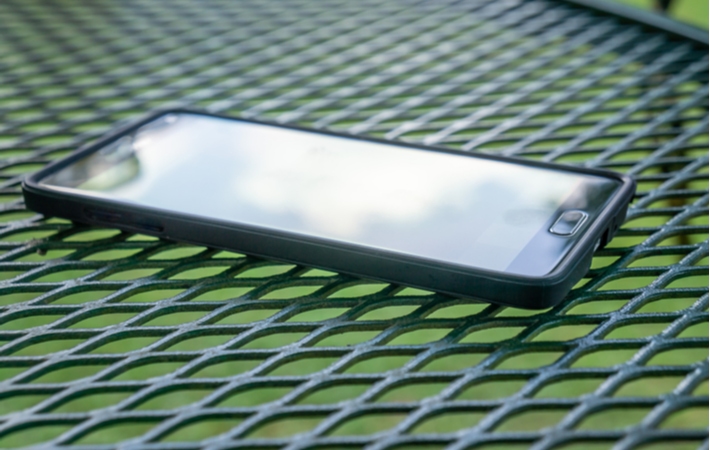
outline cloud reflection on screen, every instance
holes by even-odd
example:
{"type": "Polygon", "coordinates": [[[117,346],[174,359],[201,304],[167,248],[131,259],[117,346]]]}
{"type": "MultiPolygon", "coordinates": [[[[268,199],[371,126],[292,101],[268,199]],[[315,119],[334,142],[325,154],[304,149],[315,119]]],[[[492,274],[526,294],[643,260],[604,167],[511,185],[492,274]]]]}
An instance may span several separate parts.
{"type": "Polygon", "coordinates": [[[135,134],[131,159],[138,162],[138,169],[123,172],[126,179],[92,186],[91,180],[80,187],[102,196],[109,196],[144,205],[218,219],[363,245],[470,266],[504,270],[586,176],[493,161],[343,138],[196,115],[179,115],[172,118],[175,123],[149,127],[135,134]]]}

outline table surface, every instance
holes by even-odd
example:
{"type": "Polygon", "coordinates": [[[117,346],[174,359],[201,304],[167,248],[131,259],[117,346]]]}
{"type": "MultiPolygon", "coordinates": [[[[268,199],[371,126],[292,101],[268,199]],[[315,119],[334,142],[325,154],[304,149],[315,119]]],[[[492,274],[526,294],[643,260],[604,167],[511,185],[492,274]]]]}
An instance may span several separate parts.
{"type": "Polygon", "coordinates": [[[541,0],[451,1],[164,1],[146,0],[75,2],[4,0],[0,10],[0,448],[26,445],[143,448],[245,448],[498,449],[707,448],[708,366],[708,208],[708,57],[707,44],[571,3],[541,0]],[[623,171],[637,178],[639,188],[624,226],[608,248],[597,252],[589,274],[558,307],[543,311],[524,311],[220,251],[111,230],[82,227],[25,210],[19,191],[23,176],[117,126],[158,108],[183,106],[409,142],[430,142],[455,148],[623,171]]]}

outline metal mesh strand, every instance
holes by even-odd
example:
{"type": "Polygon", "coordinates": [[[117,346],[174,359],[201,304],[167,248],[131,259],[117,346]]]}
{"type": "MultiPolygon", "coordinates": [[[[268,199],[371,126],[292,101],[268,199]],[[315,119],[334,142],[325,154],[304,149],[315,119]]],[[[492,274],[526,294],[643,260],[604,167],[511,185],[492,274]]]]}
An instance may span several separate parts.
{"type": "Polygon", "coordinates": [[[708,121],[707,47],[610,16],[554,1],[240,1],[64,1],[5,0],[0,5],[0,410],[0,448],[24,445],[147,448],[246,448],[493,449],[707,448],[708,121]],[[526,312],[206,248],[192,247],[112,230],[99,230],[39,216],[24,209],[19,184],[23,176],[124,122],[173,105],[368,135],[610,169],[633,174],[640,186],[626,223],[609,247],[596,254],[592,270],[560,306],[541,312],[526,312]]]}

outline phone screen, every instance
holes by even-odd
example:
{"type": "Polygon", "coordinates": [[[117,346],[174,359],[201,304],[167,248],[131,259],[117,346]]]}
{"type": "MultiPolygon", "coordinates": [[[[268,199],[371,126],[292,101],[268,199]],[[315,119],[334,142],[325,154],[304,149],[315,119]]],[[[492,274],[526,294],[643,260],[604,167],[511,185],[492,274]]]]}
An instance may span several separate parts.
{"type": "Polygon", "coordinates": [[[408,147],[189,113],[164,115],[62,169],[40,182],[44,185],[98,197],[202,217],[393,252],[461,266],[535,276],[550,272],[621,184],[605,177],[408,147]],[[574,211],[581,218],[565,236],[550,231],[565,211],[574,211]]]}

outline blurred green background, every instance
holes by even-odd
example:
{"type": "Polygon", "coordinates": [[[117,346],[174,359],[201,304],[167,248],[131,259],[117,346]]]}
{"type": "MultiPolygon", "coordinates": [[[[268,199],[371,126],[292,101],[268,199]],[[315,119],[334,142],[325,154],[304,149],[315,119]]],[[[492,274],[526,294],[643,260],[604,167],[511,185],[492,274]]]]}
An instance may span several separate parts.
{"type": "MultiPolygon", "coordinates": [[[[578,426],[584,429],[616,429],[637,424],[650,412],[651,406],[613,410],[591,415],[578,426]]],[[[682,373],[641,379],[625,384],[613,396],[647,398],[669,393],[686,377],[682,373]]],[[[591,393],[607,379],[603,376],[595,378],[577,378],[550,384],[534,395],[539,398],[571,398],[591,393]]],[[[523,378],[474,384],[460,393],[456,399],[500,399],[517,393],[527,382],[523,378]]],[[[133,395],[135,391],[125,390],[118,392],[99,392],[69,401],[57,407],[53,412],[83,412],[109,407],[133,395]]],[[[570,409],[553,409],[515,416],[501,425],[498,431],[521,431],[536,430],[556,424],[570,409]]],[[[328,308],[316,310],[290,320],[316,323],[346,313],[350,307],[338,304],[338,299],[369,295],[385,287],[375,282],[349,289],[342,297],[335,296],[328,308]]],[[[211,387],[161,394],[134,407],[141,410],[169,410],[194,403],[212,392],[211,387]]],[[[219,406],[256,406],[277,400],[292,390],[294,386],[257,388],[235,393],[220,402],[219,406]]],[[[85,436],[76,444],[96,444],[113,443],[139,435],[153,427],[155,422],[120,424],[85,436]]],[[[239,420],[211,420],[183,428],[164,438],[166,442],[199,440],[220,434],[238,424],[239,420]]],[[[391,414],[386,416],[367,416],[347,423],[335,431],[335,435],[368,434],[388,429],[403,419],[403,415],[391,414]]],[[[0,438],[0,447],[16,447],[34,444],[54,437],[71,428],[66,424],[33,428],[0,438]]],[[[286,437],[313,428],[323,417],[286,419],[253,431],[250,437],[286,437]]],[[[374,401],[383,402],[418,401],[441,392],[449,383],[439,382],[392,389],[374,401]]],[[[475,425],[483,415],[460,414],[431,419],[415,428],[414,433],[451,432],[475,425]]],[[[299,400],[298,404],[328,404],[355,398],[371,386],[366,383],[360,385],[343,385],[317,392],[299,400]]],[[[708,28],[708,1],[676,0],[671,10],[672,17],[708,28]]],[[[222,380],[252,369],[261,361],[226,361],[209,366],[189,377],[222,380]]],[[[705,429],[708,422],[707,408],[689,408],[671,416],[661,428],[705,429]]],[[[658,354],[647,364],[669,366],[690,364],[707,358],[707,349],[687,349],[658,354]]],[[[608,367],[628,361],[636,349],[593,353],[575,362],[574,367],[608,367]]],[[[177,370],[185,362],[165,362],[138,367],[116,376],[115,380],[146,380],[177,370]]],[[[500,367],[515,369],[541,367],[557,360],[563,354],[555,352],[526,353],[504,361],[500,367]]],[[[297,361],[277,368],[272,374],[300,375],[318,372],[335,363],[338,358],[321,358],[297,361]]],[[[486,354],[469,354],[435,360],[419,371],[458,370],[474,366],[485,358],[486,354]]],[[[365,361],[347,369],[348,373],[384,372],[403,366],[411,356],[396,356],[365,361]]],[[[77,381],[106,367],[79,367],[52,372],[33,382],[58,383],[77,381]]],[[[586,336],[595,326],[579,325],[547,331],[537,337],[536,341],[560,342],[586,336]]],[[[49,395],[28,394],[0,399],[0,415],[16,412],[45,400],[49,395]]],[[[606,338],[641,338],[660,333],[668,324],[645,324],[614,329],[606,338]]],[[[691,305],[697,298],[669,298],[647,304],[636,313],[679,311],[691,305]]],[[[429,318],[450,318],[463,320],[483,310],[485,305],[468,303],[435,311],[429,318]]],[[[591,302],[574,308],[567,315],[606,313],[624,307],[625,300],[591,302]]],[[[438,340],[450,330],[422,330],[396,338],[396,344],[420,344],[438,340]]],[[[346,346],[371,339],[379,332],[361,332],[333,336],[316,345],[346,346]]],[[[253,309],[223,319],[222,323],[254,323],[268,318],[278,311],[267,309],[253,309]]],[[[74,328],[96,329],[121,323],[135,314],[100,316],[75,324],[74,328]]],[[[417,303],[380,309],[359,319],[385,320],[403,316],[415,310],[417,303]]],[[[193,311],[156,318],[149,326],[169,326],[198,320],[205,313],[193,311]]],[[[185,341],[173,350],[202,350],[222,343],[228,336],[208,336],[185,341]]],[[[465,342],[498,342],[512,337],[510,328],[494,328],[483,333],[466,336],[465,342]]],[[[0,330],[25,329],[50,323],[59,317],[31,317],[0,324],[0,330]]],[[[54,341],[24,349],[21,354],[40,355],[71,348],[76,342],[54,341]]],[[[250,342],[251,348],[278,348],[302,337],[281,335],[250,342]]],[[[653,281],[654,277],[622,279],[609,284],[603,289],[630,289],[642,287],[653,281]]],[[[668,255],[633,262],[634,267],[657,267],[677,263],[680,256],[668,255]]],[[[122,301],[148,304],[175,295],[177,292],[148,292],[122,301]]],[[[109,293],[89,293],[62,298],[56,302],[76,304],[92,301],[109,293]]],[[[708,276],[696,276],[674,282],[673,287],[703,287],[708,285],[708,276]]],[[[149,341],[136,341],[101,350],[107,353],[118,354],[140,348],[149,341]]],[[[288,269],[277,265],[249,274],[254,280],[266,279],[288,269]]],[[[193,299],[194,304],[202,301],[223,302],[241,294],[221,292],[193,299]]],[[[181,246],[166,258],[177,261],[203,250],[197,247],[181,246]]],[[[626,225],[636,227],[657,227],[666,219],[651,216],[626,225]]],[[[124,249],[104,252],[96,259],[114,261],[131,257],[124,249]]],[[[682,337],[708,336],[707,322],[684,330],[682,337]]],[[[27,260],[43,261],[71,256],[72,250],[31,256],[27,260]]],[[[611,247],[627,247],[639,242],[639,237],[619,237],[612,242],[611,247]]],[[[545,313],[507,308],[499,316],[529,316],[545,313]]],[[[18,294],[0,297],[0,305],[29,300],[31,296],[18,294]]],[[[0,367],[0,381],[17,375],[26,369],[0,367]]],[[[83,242],[106,239],[106,232],[97,230],[84,235],[83,242]]],[[[214,269],[200,269],[189,274],[193,280],[214,275],[214,269]]],[[[306,294],[297,289],[270,297],[287,299],[306,294]]],[[[615,258],[595,258],[593,267],[600,268],[612,264],[615,258]]],[[[227,264],[237,263],[242,256],[224,253],[219,257],[227,264]]],[[[653,1],[623,0],[632,6],[651,8],[653,1]]],[[[576,450],[609,448],[609,443],[575,446],[576,450]]],[[[416,299],[430,293],[407,289],[401,294],[416,299]]],[[[46,281],[69,279],[81,275],[64,273],[48,277],[46,281]]],[[[707,381],[695,390],[694,395],[708,395],[707,381]]],[[[696,447],[697,443],[677,443],[674,450],[696,447]]],[[[692,188],[707,189],[707,180],[695,182],[692,188]]],[[[706,235],[691,235],[690,243],[706,240],[706,235]]],[[[707,217],[696,217],[692,224],[707,225],[707,217]]],[[[134,277],[147,276],[148,272],[130,274],[134,277]]],[[[507,449],[524,448],[510,444],[507,449]]]]}
{"type": "MultiPolygon", "coordinates": [[[[708,29],[708,24],[709,2],[706,0],[673,0],[669,12],[670,17],[680,21],[688,23],[698,27],[708,29]]],[[[612,0],[617,2],[642,9],[651,10],[655,9],[656,2],[653,0],[612,0]]]]}

